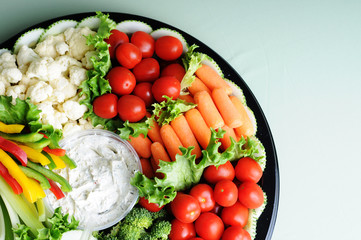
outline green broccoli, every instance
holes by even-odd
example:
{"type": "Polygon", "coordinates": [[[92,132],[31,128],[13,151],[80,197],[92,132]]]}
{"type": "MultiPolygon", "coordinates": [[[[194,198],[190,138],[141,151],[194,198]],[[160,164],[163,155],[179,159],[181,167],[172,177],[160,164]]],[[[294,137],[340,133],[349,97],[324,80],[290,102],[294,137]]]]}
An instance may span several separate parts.
{"type": "Polygon", "coordinates": [[[135,207],[130,211],[128,215],[124,218],[123,223],[127,223],[143,229],[143,228],[147,229],[152,225],[153,221],[153,217],[151,212],[144,208],[135,207]]]}
{"type": "Polygon", "coordinates": [[[145,232],[144,228],[140,228],[134,225],[128,223],[124,223],[120,225],[118,235],[117,234],[118,239],[127,240],[136,240],[141,239],[141,237],[145,232]]]}
{"type": "Polygon", "coordinates": [[[170,217],[169,213],[164,208],[162,209],[161,210],[157,212],[153,212],[151,213],[153,217],[153,220],[163,220],[167,219],[167,221],[170,217]]]}
{"type": "Polygon", "coordinates": [[[152,236],[156,239],[161,240],[167,240],[171,230],[171,224],[170,222],[165,220],[160,220],[162,221],[158,221],[153,224],[151,229],[150,234],[152,236]]]}

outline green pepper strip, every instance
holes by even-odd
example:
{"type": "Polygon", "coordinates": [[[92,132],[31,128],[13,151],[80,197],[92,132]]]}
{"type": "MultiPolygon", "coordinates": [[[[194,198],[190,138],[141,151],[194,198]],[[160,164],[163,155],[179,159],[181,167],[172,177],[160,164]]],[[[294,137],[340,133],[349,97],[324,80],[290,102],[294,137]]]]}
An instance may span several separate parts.
{"type": "Polygon", "coordinates": [[[49,159],[50,163],[46,166],[48,166],[50,170],[52,170],[56,168],[56,165],[52,158],[47,152],[43,151],[42,150],[42,154],[49,159]]]}
{"type": "Polygon", "coordinates": [[[61,185],[61,189],[65,192],[69,192],[73,189],[72,188],[66,179],[52,171],[40,165],[29,161],[27,166],[37,171],[46,177],[54,181],[59,183],[61,185]]]}
{"type": "Polygon", "coordinates": [[[47,146],[51,143],[51,140],[46,138],[42,138],[41,140],[34,142],[29,142],[25,144],[34,149],[42,149],[47,146]]]}
{"type": "Polygon", "coordinates": [[[77,167],[77,166],[73,159],[70,158],[66,155],[59,157],[68,165],[70,169],[73,169],[77,167]]]}
{"type": "Polygon", "coordinates": [[[33,143],[38,141],[42,139],[43,139],[43,135],[39,133],[35,132],[33,133],[29,133],[9,134],[0,132],[0,136],[6,139],[15,141],[25,143],[33,143]]]}
{"type": "Polygon", "coordinates": [[[40,185],[42,189],[49,189],[51,186],[49,182],[44,175],[43,175],[39,172],[33,169],[27,167],[19,166],[20,168],[24,173],[27,177],[32,178],[38,181],[39,181],[40,185]]]}

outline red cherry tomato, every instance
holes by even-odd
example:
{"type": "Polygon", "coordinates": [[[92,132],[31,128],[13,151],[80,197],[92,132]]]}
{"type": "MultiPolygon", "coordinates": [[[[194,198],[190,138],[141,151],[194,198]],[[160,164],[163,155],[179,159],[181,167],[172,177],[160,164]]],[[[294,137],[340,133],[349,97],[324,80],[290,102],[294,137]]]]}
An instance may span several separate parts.
{"type": "Polygon", "coordinates": [[[94,113],[98,116],[106,119],[110,119],[116,116],[117,114],[117,105],[118,97],[114,94],[108,93],[110,94],[105,94],[98,97],[93,101],[93,109],[94,113]]]}
{"type": "Polygon", "coordinates": [[[236,178],[242,182],[249,181],[256,183],[259,181],[263,174],[262,168],[260,166],[255,160],[249,157],[245,157],[238,160],[235,170],[236,178]]]}
{"type": "Polygon", "coordinates": [[[136,85],[136,80],[133,73],[128,69],[123,67],[118,66],[111,69],[108,73],[106,77],[107,78],[112,89],[112,92],[119,95],[126,95],[131,93],[134,89],[136,85]]]}
{"type": "Polygon", "coordinates": [[[221,210],[222,212],[223,207],[219,205],[219,204],[215,202],[215,206],[214,207],[210,212],[214,213],[219,216],[221,215],[221,210]]]}
{"type": "Polygon", "coordinates": [[[195,221],[201,213],[201,209],[197,200],[192,196],[188,194],[178,193],[174,200],[171,203],[171,209],[174,216],[180,221],[186,223],[191,223],[195,221]]]}
{"type": "Polygon", "coordinates": [[[238,201],[233,205],[229,207],[227,207],[223,208],[221,215],[221,217],[225,225],[238,226],[242,227],[242,228],[247,224],[249,213],[249,209],[243,205],[238,201]]]}
{"type": "Polygon", "coordinates": [[[116,53],[115,51],[117,61],[124,67],[130,69],[134,68],[134,66],[138,64],[142,59],[142,54],[139,48],[133,44],[131,43],[123,43],[116,48],[116,53]]]}
{"type": "Polygon", "coordinates": [[[155,51],[157,56],[162,59],[167,61],[171,61],[176,59],[180,57],[183,51],[183,47],[182,43],[178,38],[171,36],[164,36],[159,38],[158,38],[155,43],[155,51]]]}
{"type": "Polygon", "coordinates": [[[151,89],[152,89],[152,84],[148,82],[143,82],[137,84],[134,89],[133,94],[141,98],[145,103],[146,107],[150,107],[153,102],[154,104],[154,100],[151,89]]]}
{"type": "Polygon", "coordinates": [[[110,31],[111,34],[109,38],[104,41],[109,44],[110,44],[109,51],[110,57],[113,59],[115,56],[115,50],[118,45],[129,42],[129,38],[125,33],[120,31],[116,29],[114,29],[110,31]]]}
{"type": "Polygon", "coordinates": [[[220,205],[224,207],[228,207],[234,205],[237,200],[238,196],[238,190],[236,185],[230,180],[222,180],[218,182],[217,183],[214,188],[214,197],[216,202],[220,205]]]}
{"type": "Polygon", "coordinates": [[[164,206],[161,207],[160,208],[158,204],[154,203],[150,203],[146,198],[142,197],[140,197],[139,202],[140,205],[145,208],[149,211],[153,212],[157,212],[161,210],[164,206]]]}
{"type": "Polygon", "coordinates": [[[182,81],[183,78],[185,74],[185,70],[183,66],[177,63],[172,63],[165,67],[161,72],[161,77],[166,76],[172,76],[176,78],[177,80],[182,81]]]}
{"type": "Polygon", "coordinates": [[[224,229],[224,225],[220,217],[213,213],[209,212],[205,212],[204,214],[203,212],[195,222],[195,229],[197,234],[201,237],[208,240],[219,240],[221,237],[223,233],[224,229]]]}
{"type": "Polygon", "coordinates": [[[169,235],[169,239],[172,240],[187,240],[191,238],[196,236],[195,228],[193,223],[184,223],[180,221],[177,219],[173,219],[171,222],[172,228],[171,226],[171,231],[169,235]]]}
{"type": "Polygon", "coordinates": [[[180,83],[176,78],[172,77],[161,77],[155,81],[152,87],[152,92],[153,96],[157,102],[161,102],[165,100],[167,100],[162,96],[165,95],[174,99],[178,98],[178,97],[180,93],[180,83]]]}
{"type": "Polygon", "coordinates": [[[137,96],[133,95],[124,95],[118,99],[118,113],[120,118],[124,121],[128,120],[130,122],[136,122],[140,120],[144,117],[146,113],[146,109],[145,104],[143,100],[137,96]]]}
{"type": "Polygon", "coordinates": [[[205,169],[204,174],[204,178],[205,178],[207,182],[214,184],[222,180],[233,180],[235,175],[235,171],[233,165],[231,164],[232,163],[228,161],[224,164],[219,166],[218,168],[214,166],[210,166],[205,169]]]}
{"type": "Polygon", "coordinates": [[[151,35],[145,32],[141,31],[137,31],[132,34],[130,42],[138,47],[142,53],[143,58],[147,58],[152,57],[154,52],[155,46],[155,41],[151,35]]]}
{"type": "Polygon", "coordinates": [[[133,72],[138,83],[139,82],[152,82],[159,78],[160,72],[160,68],[159,64],[157,60],[153,58],[147,58],[145,59],[144,59],[134,67],[133,72]]]}
{"type": "Polygon", "coordinates": [[[189,239],[187,240],[205,240],[203,238],[197,237],[193,237],[189,239]]]}
{"type": "Polygon", "coordinates": [[[190,190],[189,194],[195,198],[196,198],[199,203],[201,210],[201,212],[205,212],[210,211],[214,208],[215,204],[215,202],[213,194],[213,190],[209,185],[205,184],[197,184],[190,190]]]}
{"type": "Polygon", "coordinates": [[[238,196],[239,200],[244,206],[248,208],[253,209],[260,207],[262,205],[264,201],[264,197],[262,189],[255,183],[253,182],[244,182],[239,186],[238,191],[238,196]]]}
{"type": "Polygon", "coordinates": [[[251,236],[250,235],[246,230],[239,226],[230,226],[232,227],[228,227],[224,232],[222,236],[222,240],[251,240],[251,236]]]}

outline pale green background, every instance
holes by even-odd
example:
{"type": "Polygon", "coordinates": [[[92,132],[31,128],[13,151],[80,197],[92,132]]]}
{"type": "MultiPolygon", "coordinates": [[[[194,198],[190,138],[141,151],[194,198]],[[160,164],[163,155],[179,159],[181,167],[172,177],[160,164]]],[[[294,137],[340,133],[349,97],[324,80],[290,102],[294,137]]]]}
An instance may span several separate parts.
{"type": "Polygon", "coordinates": [[[361,225],[361,173],[360,141],[361,129],[360,125],[361,119],[361,1],[288,1],[284,0],[270,1],[204,1],[117,0],[94,1],[76,0],[16,0],[8,1],[0,0],[3,4],[0,10],[0,42],[27,27],[47,19],[73,13],[101,10],[137,14],[163,21],[181,29],[202,41],[212,48],[230,63],[243,77],[259,101],[272,129],[278,152],[281,177],[281,189],[279,211],[273,238],[277,240],[310,239],[361,239],[358,229],[361,225]]]}

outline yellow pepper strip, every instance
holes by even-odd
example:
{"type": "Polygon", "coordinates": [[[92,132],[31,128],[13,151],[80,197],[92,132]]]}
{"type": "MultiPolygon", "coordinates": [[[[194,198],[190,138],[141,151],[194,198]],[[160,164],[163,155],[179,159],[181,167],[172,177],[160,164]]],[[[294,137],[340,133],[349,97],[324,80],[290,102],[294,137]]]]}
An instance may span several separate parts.
{"type": "Polygon", "coordinates": [[[32,186],[35,190],[37,194],[37,200],[40,199],[44,198],[46,195],[44,191],[41,187],[39,183],[35,180],[31,178],[29,178],[30,182],[31,182],[32,186]]]}
{"type": "Polygon", "coordinates": [[[33,162],[39,163],[43,166],[45,166],[49,164],[50,162],[50,160],[40,152],[39,151],[32,148],[28,146],[24,145],[18,145],[26,154],[28,158],[29,159],[33,162]]]}
{"type": "Polygon", "coordinates": [[[54,162],[56,166],[57,167],[53,169],[62,169],[66,167],[66,164],[65,163],[60,157],[50,153],[47,153],[50,155],[54,162]]]}
{"type": "Polygon", "coordinates": [[[23,129],[26,126],[19,124],[6,124],[0,121],[0,131],[6,133],[20,133],[23,129]]]}
{"type": "Polygon", "coordinates": [[[34,203],[37,199],[37,192],[30,180],[23,172],[16,163],[6,152],[1,149],[0,150],[0,161],[8,170],[10,175],[19,183],[23,190],[23,193],[25,197],[29,202],[34,203]]]}

